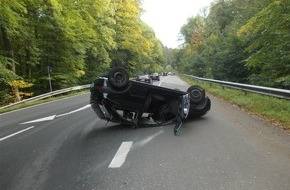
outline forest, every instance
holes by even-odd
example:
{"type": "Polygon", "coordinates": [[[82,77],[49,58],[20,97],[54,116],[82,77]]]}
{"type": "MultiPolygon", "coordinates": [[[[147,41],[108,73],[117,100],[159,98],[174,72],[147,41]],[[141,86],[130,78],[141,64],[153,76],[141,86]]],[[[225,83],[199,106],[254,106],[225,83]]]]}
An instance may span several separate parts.
{"type": "Polygon", "coordinates": [[[82,84],[90,84],[96,77],[104,75],[111,67],[121,66],[127,69],[132,77],[141,74],[174,69],[180,73],[221,80],[281,88],[290,89],[290,0],[216,0],[208,7],[201,11],[199,15],[189,18],[180,30],[180,39],[183,43],[179,48],[171,49],[165,47],[155,35],[153,29],[141,20],[142,11],[142,0],[136,0],[38,0],[0,0],[0,106],[16,101],[49,92],[48,73],[51,77],[52,89],[56,90],[82,84]]]}
{"type": "Polygon", "coordinates": [[[198,16],[189,18],[180,31],[183,43],[180,49],[172,50],[170,54],[172,63],[176,65],[180,73],[192,74],[196,76],[234,82],[287,89],[290,89],[290,0],[218,0],[211,4],[210,9],[201,11],[198,16]]]}
{"type": "Polygon", "coordinates": [[[162,69],[166,63],[162,44],[156,37],[152,28],[140,20],[142,11],[140,2],[137,0],[76,0],[72,1],[64,0],[1,0],[0,13],[1,40],[0,47],[0,89],[1,87],[0,100],[1,104],[18,101],[24,98],[44,93],[49,92],[48,71],[51,77],[52,88],[55,90],[80,84],[90,84],[96,77],[104,75],[110,67],[120,66],[125,67],[132,75],[136,75],[146,72],[151,72],[162,69]]]}

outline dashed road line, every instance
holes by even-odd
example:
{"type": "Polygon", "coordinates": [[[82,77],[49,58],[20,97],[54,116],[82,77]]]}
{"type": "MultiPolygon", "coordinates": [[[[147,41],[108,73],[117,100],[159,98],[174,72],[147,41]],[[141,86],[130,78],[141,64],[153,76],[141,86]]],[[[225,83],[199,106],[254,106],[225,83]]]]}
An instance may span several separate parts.
{"type": "MultiPolygon", "coordinates": [[[[25,124],[41,122],[45,121],[49,121],[53,120],[57,117],[60,117],[74,113],[85,109],[91,107],[91,105],[89,104],[87,105],[86,105],[78,109],[71,111],[70,112],[58,115],[54,115],[46,117],[33,120],[21,123],[19,124],[25,124]]],[[[31,127],[24,129],[15,133],[14,133],[2,138],[0,138],[0,142],[14,136],[24,132],[33,128],[35,127],[33,126],[32,125],[31,127]]]]}
{"type": "Polygon", "coordinates": [[[133,141],[129,141],[127,142],[123,142],[116,153],[109,166],[109,168],[118,168],[122,166],[126,159],[128,153],[133,143],[133,141]]]}

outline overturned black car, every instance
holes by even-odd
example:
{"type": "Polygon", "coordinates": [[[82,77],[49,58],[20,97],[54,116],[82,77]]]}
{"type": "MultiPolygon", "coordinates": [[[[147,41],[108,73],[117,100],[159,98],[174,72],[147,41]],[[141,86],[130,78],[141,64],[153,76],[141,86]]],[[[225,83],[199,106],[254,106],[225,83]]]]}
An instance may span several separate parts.
{"type": "Polygon", "coordinates": [[[144,126],[160,126],[175,122],[174,133],[176,134],[180,128],[184,119],[199,117],[206,114],[210,110],[211,102],[209,98],[205,95],[205,91],[199,86],[195,85],[188,88],[186,92],[174,89],[172,89],[130,80],[128,74],[125,69],[117,67],[119,68],[113,68],[106,77],[101,77],[97,79],[91,84],[90,91],[91,91],[90,102],[92,108],[99,118],[105,120],[135,127],[144,126]]]}

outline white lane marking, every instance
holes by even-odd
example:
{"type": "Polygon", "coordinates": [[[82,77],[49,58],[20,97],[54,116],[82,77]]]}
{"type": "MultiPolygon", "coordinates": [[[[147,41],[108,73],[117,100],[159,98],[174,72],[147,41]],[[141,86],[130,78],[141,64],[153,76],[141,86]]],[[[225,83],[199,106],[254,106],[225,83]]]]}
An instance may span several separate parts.
{"type": "Polygon", "coordinates": [[[158,86],[161,86],[162,82],[166,79],[164,77],[161,82],[160,80],[160,84],[159,82],[158,86]]]}
{"type": "Polygon", "coordinates": [[[129,141],[127,142],[123,142],[119,148],[117,152],[111,162],[109,166],[109,168],[118,168],[122,166],[122,165],[125,161],[128,153],[132,145],[133,141],[129,141]]]}
{"type": "MultiPolygon", "coordinates": [[[[76,96],[72,96],[70,97],[64,98],[57,100],[52,101],[44,103],[43,103],[36,105],[24,108],[19,109],[12,111],[11,111],[4,113],[0,114],[0,116],[3,115],[9,114],[13,112],[18,112],[20,111],[29,109],[34,107],[38,107],[43,105],[50,104],[56,102],[57,102],[68,99],[73,98],[77,96],[83,96],[81,95],[74,95],[76,96]]],[[[89,92],[85,94],[83,95],[85,95],[89,93],[89,92]]]]}
{"type": "Polygon", "coordinates": [[[33,128],[35,127],[33,126],[30,127],[25,129],[24,129],[15,133],[9,135],[0,139],[0,142],[7,139],[16,135],[24,132],[33,128]]]}
{"type": "Polygon", "coordinates": [[[80,108],[66,113],[58,115],[55,117],[59,117],[71,114],[85,109],[89,107],[91,107],[91,105],[89,104],[80,108]]]}
{"type": "Polygon", "coordinates": [[[26,124],[39,122],[52,120],[58,117],[59,117],[71,114],[85,109],[89,107],[91,107],[91,105],[89,104],[80,108],[66,113],[58,115],[54,115],[38,119],[34,120],[21,123],[19,124],[26,124]]]}
{"type": "Polygon", "coordinates": [[[57,115],[53,115],[51,116],[50,116],[38,119],[34,120],[21,123],[19,124],[26,124],[39,122],[53,120],[56,116],[57,115]]]}

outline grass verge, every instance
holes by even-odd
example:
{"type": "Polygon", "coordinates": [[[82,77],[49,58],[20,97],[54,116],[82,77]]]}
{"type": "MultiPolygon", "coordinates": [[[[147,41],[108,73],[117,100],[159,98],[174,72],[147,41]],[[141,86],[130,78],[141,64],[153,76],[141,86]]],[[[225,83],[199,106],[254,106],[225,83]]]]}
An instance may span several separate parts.
{"type": "Polygon", "coordinates": [[[0,114],[24,108],[48,102],[61,99],[68,97],[75,96],[75,95],[84,94],[89,92],[89,90],[79,90],[81,91],[76,91],[70,92],[63,94],[55,96],[50,97],[45,99],[33,101],[34,102],[26,102],[16,105],[7,108],[1,109],[0,110],[0,114]]]}
{"type": "Polygon", "coordinates": [[[267,96],[262,95],[228,88],[224,88],[220,85],[216,84],[212,84],[192,79],[184,76],[180,76],[183,80],[187,82],[191,85],[196,84],[201,86],[209,93],[215,96],[230,102],[247,111],[261,117],[266,121],[274,125],[282,127],[284,129],[290,130],[290,101],[288,100],[267,96]]]}

